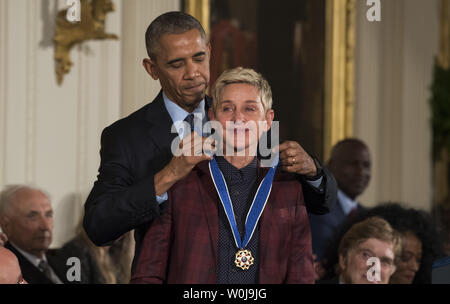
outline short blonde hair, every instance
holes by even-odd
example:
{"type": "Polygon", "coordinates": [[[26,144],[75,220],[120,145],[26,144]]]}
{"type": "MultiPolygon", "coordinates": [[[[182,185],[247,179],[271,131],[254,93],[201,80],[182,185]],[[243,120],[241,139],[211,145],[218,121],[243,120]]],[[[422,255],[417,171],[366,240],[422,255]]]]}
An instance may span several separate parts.
{"type": "MultiPolygon", "coordinates": [[[[374,238],[392,244],[395,258],[400,256],[402,248],[402,239],[400,234],[395,230],[391,226],[387,221],[380,217],[374,216],[353,225],[344,235],[339,244],[338,254],[344,257],[348,254],[349,251],[370,238],[374,238]]],[[[342,270],[339,265],[338,272],[340,273],[342,270]]]]}
{"type": "Polygon", "coordinates": [[[247,69],[240,67],[227,70],[221,74],[214,84],[212,91],[213,103],[212,108],[215,112],[219,105],[220,99],[224,89],[227,85],[234,84],[248,84],[254,86],[258,91],[260,95],[262,103],[266,112],[272,108],[272,92],[269,84],[263,76],[252,69],[247,69]]]}

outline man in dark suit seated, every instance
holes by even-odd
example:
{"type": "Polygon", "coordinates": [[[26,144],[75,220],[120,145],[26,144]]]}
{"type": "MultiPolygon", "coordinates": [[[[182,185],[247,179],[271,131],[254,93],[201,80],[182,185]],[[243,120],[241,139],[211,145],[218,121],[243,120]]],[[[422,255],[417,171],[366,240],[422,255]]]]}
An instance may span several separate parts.
{"type": "Polygon", "coordinates": [[[31,284],[59,284],[64,283],[66,278],[65,271],[65,261],[61,261],[57,256],[54,256],[54,251],[49,251],[49,247],[52,241],[53,223],[53,211],[48,196],[40,190],[22,185],[15,185],[13,186],[8,186],[0,193],[0,225],[8,240],[4,247],[11,251],[17,256],[24,279],[31,284]]]}
{"type": "MultiPolygon", "coordinates": [[[[146,44],[149,57],[143,60],[144,67],[153,80],[159,80],[162,90],[152,102],[127,117],[116,122],[103,131],[101,141],[101,160],[98,178],[85,204],[84,228],[92,241],[99,246],[107,245],[128,231],[135,230],[135,259],[140,251],[140,245],[149,224],[163,212],[168,191],[178,181],[187,175],[199,162],[210,159],[209,155],[189,156],[174,156],[171,152],[171,145],[176,136],[183,137],[186,131],[182,126],[183,120],[195,126],[189,132],[196,132],[203,137],[201,125],[208,121],[207,114],[211,101],[205,93],[210,81],[210,45],[201,24],[190,15],[180,12],[169,12],[160,16],[153,21],[146,31],[146,44]]],[[[336,183],[332,175],[313,158],[308,155],[298,143],[290,141],[280,145],[280,161],[285,171],[295,173],[302,184],[307,210],[317,214],[325,214],[335,202],[336,194],[336,183]]]]}
{"type": "Polygon", "coordinates": [[[26,281],[23,279],[17,257],[9,250],[0,246],[0,284],[26,284],[26,281]]]}
{"type": "Polygon", "coordinates": [[[327,164],[327,167],[332,173],[336,179],[338,186],[338,195],[337,203],[328,214],[322,215],[309,214],[311,228],[313,252],[316,256],[318,261],[322,259],[326,249],[345,221],[355,216],[365,208],[358,203],[357,199],[364,191],[368,185],[371,175],[371,160],[369,150],[365,143],[357,139],[346,139],[337,143],[332,150],[330,159],[327,164]]]}
{"type": "Polygon", "coordinates": [[[132,283],[223,284],[249,284],[314,283],[314,277],[310,230],[301,185],[295,174],[278,171],[276,160],[270,168],[262,167],[256,153],[259,139],[271,127],[274,116],[270,86],[262,76],[251,69],[236,68],[225,72],[215,81],[213,105],[209,112],[210,119],[215,122],[216,138],[216,156],[210,161],[200,162],[187,177],[176,184],[169,190],[168,211],[152,223],[144,239],[132,283]]]}

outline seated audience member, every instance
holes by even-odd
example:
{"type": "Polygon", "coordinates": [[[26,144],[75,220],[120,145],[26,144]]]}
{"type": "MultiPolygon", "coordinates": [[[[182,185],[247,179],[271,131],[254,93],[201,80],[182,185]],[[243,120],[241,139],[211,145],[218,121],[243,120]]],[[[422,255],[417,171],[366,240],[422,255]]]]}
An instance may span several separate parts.
{"type": "Polygon", "coordinates": [[[219,142],[228,147],[232,155],[217,156],[210,161],[200,162],[188,175],[169,190],[168,210],[152,223],[143,241],[132,283],[217,283],[221,284],[314,283],[310,230],[300,182],[295,175],[276,170],[276,166],[265,168],[260,166],[260,160],[255,156],[260,135],[271,127],[274,114],[272,107],[272,96],[269,84],[261,75],[250,69],[236,68],[223,73],[216,82],[213,95],[213,105],[209,112],[210,119],[220,123],[216,131],[224,134],[219,142]],[[262,129],[257,122],[268,122],[262,129]]]}
{"type": "Polygon", "coordinates": [[[58,251],[58,255],[65,258],[76,257],[80,259],[81,271],[81,281],[72,283],[79,284],[122,284],[129,283],[130,279],[130,273],[133,247],[131,233],[125,234],[108,246],[99,247],[92,243],[82,227],[82,223],[80,222],[77,235],[68,242],[58,251]]]}
{"type": "Polygon", "coordinates": [[[368,210],[366,214],[362,215],[361,219],[373,216],[379,216],[386,220],[396,230],[401,233],[403,240],[403,248],[402,253],[396,263],[397,269],[391,278],[390,283],[395,284],[420,284],[422,283],[431,284],[431,277],[432,265],[434,261],[442,256],[438,235],[432,222],[431,216],[425,212],[411,208],[405,208],[397,203],[388,203],[376,207],[372,209],[368,210]]]}
{"type": "Polygon", "coordinates": [[[9,250],[0,246],[0,284],[26,284],[27,282],[23,279],[17,257],[9,250]]]}
{"type": "Polygon", "coordinates": [[[332,208],[330,212],[324,215],[317,215],[309,214],[309,218],[311,227],[313,254],[317,257],[317,261],[322,261],[326,247],[340,229],[346,220],[362,212],[364,208],[358,203],[357,199],[364,191],[367,187],[371,176],[371,158],[367,145],[360,140],[356,139],[346,139],[337,143],[333,148],[327,166],[334,176],[338,185],[338,191],[337,204],[332,208]]]}
{"type": "Polygon", "coordinates": [[[7,236],[8,240],[4,247],[10,250],[17,256],[24,279],[31,284],[39,283],[46,284],[60,284],[66,281],[66,260],[61,260],[56,256],[54,251],[48,251],[52,240],[53,222],[53,211],[48,196],[40,190],[23,185],[15,185],[13,186],[8,186],[0,193],[0,225],[3,231],[7,236]]]}
{"type": "Polygon", "coordinates": [[[340,242],[338,251],[339,261],[337,267],[337,276],[330,280],[321,282],[321,283],[348,284],[369,284],[373,283],[384,284],[388,284],[392,274],[396,271],[395,260],[400,254],[401,250],[401,236],[390,226],[388,222],[379,217],[371,217],[353,225],[344,235],[340,242]],[[376,275],[376,263],[368,261],[369,258],[377,258],[379,262],[379,266],[378,270],[379,276],[376,275]]]}

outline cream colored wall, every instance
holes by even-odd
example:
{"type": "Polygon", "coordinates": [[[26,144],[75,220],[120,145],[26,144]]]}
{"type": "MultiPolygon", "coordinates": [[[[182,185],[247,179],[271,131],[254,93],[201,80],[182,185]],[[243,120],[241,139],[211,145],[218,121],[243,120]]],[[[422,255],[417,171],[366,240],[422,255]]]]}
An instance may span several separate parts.
{"type": "Polygon", "coordinates": [[[54,68],[52,39],[56,11],[66,8],[66,0],[0,0],[0,188],[8,184],[19,183],[34,184],[50,193],[55,214],[55,223],[53,247],[58,247],[74,235],[76,225],[82,215],[84,202],[96,178],[99,163],[100,135],[104,127],[151,100],[159,92],[159,85],[146,75],[140,63],[145,53],[144,35],[146,27],[154,17],[165,11],[179,9],[178,0],[114,0],[116,11],[107,15],[107,31],[118,35],[121,40],[91,41],[73,49],[71,55],[74,64],[70,74],[66,75],[60,88],[56,83],[54,68]]]}
{"type": "Polygon", "coordinates": [[[407,0],[382,1],[382,22],[368,22],[366,18],[367,7],[364,0],[357,0],[356,39],[356,84],[355,136],[367,142],[371,151],[373,160],[372,180],[369,187],[359,199],[368,207],[384,201],[402,201],[414,207],[430,210],[432,197],[431,176],[431,150],[430,111],[428,103],[432,73],[433,59],[438,53],[438,1],[407,0]]]}
{"type": "Polygon", "coordinates": [[[180,0],[125,0],[127,4],[123,11],[123,45],[122,64],[124,77],[122,82],[123,90],[121,112],[123,116],[126,116],[154,99],[160,90],[159,82],[153,80],[144,69],[142,65],[142,60],[147,56],[145,42],[145,33],[148,26],[156,17],[165,12],[176,10],[180,10],[180,0]]]}

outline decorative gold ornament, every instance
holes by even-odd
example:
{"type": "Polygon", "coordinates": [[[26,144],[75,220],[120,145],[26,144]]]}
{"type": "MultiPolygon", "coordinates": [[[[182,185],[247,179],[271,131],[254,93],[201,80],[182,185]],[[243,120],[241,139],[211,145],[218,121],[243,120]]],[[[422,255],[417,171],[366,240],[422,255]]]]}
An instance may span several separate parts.
{"type": "Polygon", "coordinates": [[[76,22],[72,23],[67,20],[67,10],[60,11],[57,16],[54,38],[55,48],[54,52],[55,66],[55,70],[58,84],[61,85],[64,75],[69,72],[73,63],[70,59],[70,50],[76,45],[88,40],[118,39],[118,35],[105,33],[105,24],[106,14],[115,10],[112,0],[80,0],[80,22],[76,22]]]}

